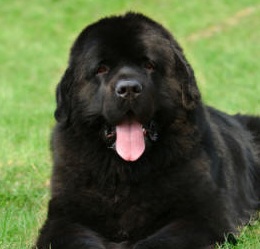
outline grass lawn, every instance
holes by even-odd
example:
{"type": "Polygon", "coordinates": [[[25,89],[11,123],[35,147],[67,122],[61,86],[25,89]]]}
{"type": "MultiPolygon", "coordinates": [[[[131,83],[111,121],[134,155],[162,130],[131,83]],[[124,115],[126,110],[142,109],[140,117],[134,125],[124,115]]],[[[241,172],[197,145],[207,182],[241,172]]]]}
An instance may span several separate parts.
{"type": "MultiPolygon", "coordinates": [[[[54,123],[53,112],[55,107],[54,90],[65,68],[68,57],[68,52],[72,42],[83,27],[89,23],[107,15],[121,13],[127,10],[140,11],[154,18],[172,31],[183,46],[189,59],[195,70],[197,77],[205,102],[230,113],[242,112],[243,113],[260,114],[260,78],[259,69],[260,47],[260,5],[258,0],[241,0],[237,1],[215,0],[195,0],[191,1],[175,0],[149,0],[145,1],[133,0],[70,0],[9,0],[1,1],[0,10],[0,73],[0,186],[0,249],[21,249],[30,248],[46,215],[51,164],[49,149],[49,136],[54,123]]],[[[257,221],[255,224],[244,229],[237,245],[233,246],[226,244],[223,248],[260,249],[260,225],[257,221]]]]}

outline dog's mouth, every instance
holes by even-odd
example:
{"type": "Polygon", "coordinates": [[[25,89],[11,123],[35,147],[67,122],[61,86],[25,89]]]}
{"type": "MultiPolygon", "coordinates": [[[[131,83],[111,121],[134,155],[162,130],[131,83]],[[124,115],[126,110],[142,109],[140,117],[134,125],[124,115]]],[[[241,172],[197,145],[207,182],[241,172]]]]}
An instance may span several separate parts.
{"type": "Polygon", "coordinates": [[[135,161],[141,157],[145,150],[146,146],[148,142],[156,142],[159,138],[157,126],[155,121],[150,121],[147,125],[143,125],[136,120],[132,118],[127,118],[117,125],[115,126],[105,125],[103,132],[103,136],[108,148],[114,149],[120,157],[126,161],[135,161]]]}

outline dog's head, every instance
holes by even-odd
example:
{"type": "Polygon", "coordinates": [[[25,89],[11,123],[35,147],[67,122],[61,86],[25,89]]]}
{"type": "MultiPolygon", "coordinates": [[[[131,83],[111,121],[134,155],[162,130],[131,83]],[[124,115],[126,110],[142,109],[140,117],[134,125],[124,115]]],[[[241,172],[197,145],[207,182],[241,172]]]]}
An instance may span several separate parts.
{"type": "Polygon", "coordinates": [[[131,161],[138,159],[145,149],[146,143],[156,142],[164,128],[171,123],[179,111],[188,112],[193,110],[201,100],[192,69],[185,58],[180,47],[170,34],[160,25],[140,14],[129,13],[124,16],[105,18],[83,30],[72,47],[69,65],[62,79],[57,88],[57,106],[55,117],[59,123],[70,126],[77,125],[88,127],[101,132],[109,147],[114,147],[123,159],[131,161]]]}

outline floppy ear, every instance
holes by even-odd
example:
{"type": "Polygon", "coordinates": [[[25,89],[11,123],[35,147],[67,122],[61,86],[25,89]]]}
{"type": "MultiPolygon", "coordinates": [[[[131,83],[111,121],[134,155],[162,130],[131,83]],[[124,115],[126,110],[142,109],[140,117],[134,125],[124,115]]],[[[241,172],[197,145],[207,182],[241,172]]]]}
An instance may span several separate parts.
{"type": "Polygon", "coordinates": [[[188,110],[192,110],[196,107],[200,100],[200,93],[196,83],[196,81],[193,70],[187,61],[183,54],[181,50],[177,49],[173,49],[175,50],[176,68],[178,80],[181,82],[182,94],[182,103],[184,107],[188,110]]]}
{"type": "Polygon", "coordinates": [[[56,100],[57,106],[54,115],[57,121],[61,123],[67,123],[69,119],[71,106],[70,101],[71,103],[71,87],[73,80],[73,78],[72,73],[70,69],[67,69],[64,74],[56,89],[56,100]]]}

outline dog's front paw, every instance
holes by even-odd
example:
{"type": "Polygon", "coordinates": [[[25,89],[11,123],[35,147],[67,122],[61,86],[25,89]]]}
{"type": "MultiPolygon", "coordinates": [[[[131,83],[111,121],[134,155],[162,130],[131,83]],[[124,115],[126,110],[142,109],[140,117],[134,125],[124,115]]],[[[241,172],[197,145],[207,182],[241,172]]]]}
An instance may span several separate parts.
{"type": "Polygon", "coordinates": [[[138,242],[134,245],[133,249],[157,249],[156,245],[155,245],[148,240],[143,240],[138,242]]]}

